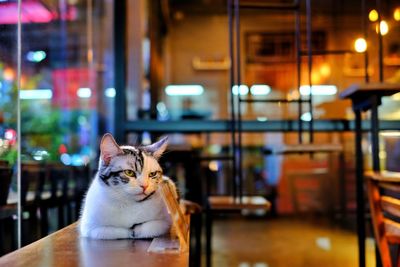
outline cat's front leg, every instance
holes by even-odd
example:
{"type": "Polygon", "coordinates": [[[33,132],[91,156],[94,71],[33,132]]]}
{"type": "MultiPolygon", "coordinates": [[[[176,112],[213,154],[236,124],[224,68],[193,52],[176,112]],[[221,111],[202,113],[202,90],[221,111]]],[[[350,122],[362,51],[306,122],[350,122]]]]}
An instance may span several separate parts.
{"type": "Polygon", "coordinates": [[[165,234],[169,231],[171,224],[169,221],[165,220],[153,220],[143,223],[139,224],[133,227],[133,237],[138,239],[143,238],[150,238],[160,236],[165,234]]]}
{"type": "Polygon", "coordinates": [[[91,229],[87,229],[86,231],[81,231],[82,236],[85,236],[94,239],[124,239],[133,238],[133,231],[130,229],[116,227],[106,226],[101,226],[99,227],[95,227],[91,229]]]}

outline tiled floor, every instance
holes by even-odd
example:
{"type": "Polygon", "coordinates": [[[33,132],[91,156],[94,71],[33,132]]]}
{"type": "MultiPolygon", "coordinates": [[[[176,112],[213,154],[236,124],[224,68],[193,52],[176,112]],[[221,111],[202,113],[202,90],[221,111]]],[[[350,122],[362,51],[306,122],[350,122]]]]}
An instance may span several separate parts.
{"type": "MultiPolygon", "coordinates": [[[[318,267],[352,267],[358,265],[358,258],[356,234],[349,230],[342,229],[335,225],[319,222],[315,219],[276,218],[268,219],[224,218],[215,221],[213,230],[214,234],[213,241],[213,267],[220,267],[318,267]]],[[[367,239],[367,267],[375,266],[373,241],[367,239]]]]}

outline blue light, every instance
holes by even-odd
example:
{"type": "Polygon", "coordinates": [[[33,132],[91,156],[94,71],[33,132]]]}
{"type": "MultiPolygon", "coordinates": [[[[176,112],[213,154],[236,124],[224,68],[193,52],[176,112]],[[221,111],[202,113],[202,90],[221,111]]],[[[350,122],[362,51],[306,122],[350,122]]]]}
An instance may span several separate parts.
{"type": "Polygon", "coordinates": [[[31,90],[21,90],[20,93],[20,99],[26,100],[33,99],[51,99],[52,97],[52,90],[50,89],[35,89],[31,90]]]}
{"type": "Polygon", "coordinates": [[[116,96],[116,92],[115,88],[107,88],[105,91],[105,96],[110,98],[114,98],[116,96]]]}
{"type": "Polygon", "coordinates": [[[28,61],[37,63],[43,61],[46,57],[46,53],[44,51],[40,50],[38,51],[29,51],[26,56],[26,57],[28,61]]]}

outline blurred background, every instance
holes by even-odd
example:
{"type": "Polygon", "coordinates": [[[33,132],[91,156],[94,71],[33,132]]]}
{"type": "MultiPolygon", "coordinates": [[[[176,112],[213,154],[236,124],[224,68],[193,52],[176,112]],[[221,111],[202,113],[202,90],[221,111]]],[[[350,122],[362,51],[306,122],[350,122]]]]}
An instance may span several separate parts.
{"type": "MultiPolygon", "coordinates": [[[[233,193],[233,163],[217,156],[231,153],[230,119],[239,111],[232,109],[231,95],[253,101],[241,103],[240,119],[248,123],[241,136],[242,194],[263,196],[273,204],[269,213],[260,212],[231,220],[231,232],[248,231],[241,228],[243,221],[258,226],[254,239],[266,227],[267,244],[280,244],[270,231],[269,224],[300,232],[324,221],[328,227],[317,234],[316,246],[337,256],[323,258],[335,266],[355,266],[357,262],[355,228],[355,160],[352,107],[350,100],[339,100],[338,95],[352,84],[366,81],[379,81],[381,72],[385,82],[400,83],[400,4],[394,0],[370,1],[354,1],[314,0],[311,4],[311,32],[307,31],[306,1],[300,1],[297,10],[264,9],[263,5],[291,5],[290,0],[240,1],[253,7],[240,9],[240,28],[233,46],[239,50],[241,82],[232,87],[230,71],[234,66],[230,54],[229,19],[226,0],[167,0],[147,1],[84,0],[0,0],[0,157],[4,174],[2,178],[1,253],[6,253],[46,235],[78,219],[81,200],[96,170],[101,136],[107,132],[114,133],[119,143],[147,144],[166,134],[170,136],[169,152],[161,159],[165,172],[175,180],[184,196],[202,204],[206,195],[228,195],[233,193]],[[291,153],[290,146],[299,144],[299,138],[309,143],[312,134],[312,143],[322,147],[327,144],[336,147],[328,152],[316,150],[312,153],[291,153]],[[313,103],[259,102],[254,101],[280,99],[292,100],[306,99],[312,94],[313,103]],[[331,248],[337,235],[344,235],[337,247],[350,249],[339,252],[331,248]],[[309,121],[321,122],[321,127],[314,132],[308,130],[309,121]],[[18,218],[15,207],[18,200],[22,205],[22,216],[18,218]],[[296,223],[297,218],[310,218],[310,224],[300,227],[304,222],[296,223]],[[294,122],[304,123],[304,130],[299,133],[294,122]],[[17,219],[21,222],[21,235],[18,235],[17,219]]],[[[382,169],[399,172],[400,116],[400,93],[382,99],[379,117],[386,129],[380,136],[382,169]]],[[[286,266],[284,257],[265,259],[263,253],[254,255],[257,260],[233,257],[237,248],[225,243],[227,234],[221,226],[230,221],[222,215],[216,222],[214,260],[215,266],[286,266]]],[[[365,168],[371,168],[369,156],[371,152],[369,133],[364,133],[365,168]]],[[[300,242],[293,232],[287,234],[288,242],[300,242]]],[[[280,248],[270,247],[264,250],[273,251],[280,248]]],[[[371,257],[375,253],[373,248],[368,250],[371,257]]],[[[369,113],[362,118],[368,122],[369,113]]]]}

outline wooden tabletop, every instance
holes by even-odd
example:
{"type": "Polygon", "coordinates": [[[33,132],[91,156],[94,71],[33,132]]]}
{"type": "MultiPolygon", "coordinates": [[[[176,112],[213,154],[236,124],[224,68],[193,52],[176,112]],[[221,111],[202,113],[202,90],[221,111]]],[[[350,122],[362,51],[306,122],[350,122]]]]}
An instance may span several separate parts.
{"type": "Polygon", "coordinates": [[[389,96],[394,94],[398,92],[400,92],[400,84],[384,83],[365,83],[363,84],[356,84],[351,86],[345,90],[340,93],[339,95],[340,99],[351,98],[351,99],[367,95],[389,96]]]}
{"type": "Polygon", "coordinates": [[[364,174],[365,177],[378,181],[385,182],[400,182],[400,173],[396,172],[383,171],[379,172],[370,171],[366,171],[364,174]]]}
{"type": "Polygon", "coordinates": [[[152,253],[146,252],[152,240],[94,240],[79,237],[77,227],[77,223],[75,223],[53,234],[0,258],[0,266],[15,267],[19,266],[42,267],[51,267],[55,266],[60,267],[73,267],[77,266],[92,267],[105,267],[114,266],[123,267],[128,266],[153,267],[163,267],[174,266],[179,267],[188,266],[189,252],[178,254],[166,254],[152,253]]]}

